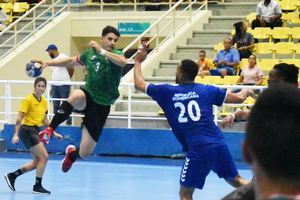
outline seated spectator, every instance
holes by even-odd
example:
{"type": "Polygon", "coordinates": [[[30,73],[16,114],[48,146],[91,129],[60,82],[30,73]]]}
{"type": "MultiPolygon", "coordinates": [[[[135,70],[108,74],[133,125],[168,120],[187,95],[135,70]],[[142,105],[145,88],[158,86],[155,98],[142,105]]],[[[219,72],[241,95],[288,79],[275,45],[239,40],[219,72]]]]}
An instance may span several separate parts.
{"type": "Polygon", "coordinates": [[[0,31],[6,28],[5,22],[8,20],[8,17],[3,9],[0,7],[0,31]]]}
{"type": "Polygon", "coordinates": [[[261,85],[261,84],[263,80],[263,73],[261,69],[256,65],[256,56],[254,55],[250,55],[248,59],[248,62],[249,64],[243,68],[239,79],[237,80],[237,84],[250,85],[261,85]]]}
{"type": "Polygon", "coordinates": [[[207,71],[201,71],[198,75],[202,76],[209,75],[216,76],[220,76],[233,75],[234,73],[234,67],[239,65],[240,58],[239,55],[238,51],[233,47],[232,46],[232,42],[231,38],[225,38],[223,43],[224,47],[224,50],[220,50],[217,54],[216,57],[213,62],[214,66],[218,69],[215,69],[207,71]]]}
{"type": "Polygon", "coordinates": [[[199,55],[199,59],[197,63],[199,67],[198,74],[199,75],[200,75],[202,71],[209,71],[210,69],[211,62],[210,64],[206,58],[206,52],[204,50],[200,50],[199,55]]]}
{"type": "Polygon", "coordinates": [[[239,51],[240,59],[244,58],[248,58],[252,53],[252,51],[254,47],[254,40],[253,36],[249,33],[247,31],[247,27],[246,23],[242,22],[238,22],[234,24],[235,29],[235,33],[232,39],[232,43],[233,45],[237,44],[237,50],[239,51]]]}
{"type": "Polygon", "coordinates": [[[232,42],[231,38],[226,38],[223,43],[224,47],[224,50],[220,50],[217,54],[213,62],[214,66],[218,69],[210,70],[210,75],[217,75],[221,76],[232,75],[234,74],[234,67],[239,65],[240,57],[238,51],[233,47],[232,46],[232,42]]]}
{"type": "Polygon", "coordinates": [[[251,164],[253,171],[256,176],[254,187],[256,199],[273,200],[295,200],[300,198],[300,164],[299,159],[300,145],[300,128],[299,124],[300,114],[300,93],[299,89],[291,85],[285,83],[281,83],[274,87],[270,87],[263,92],[259,97],[250,114],[246,131],[246,135],[243,149],[245,159],[251,164]]]}
{"type": "Polygon", "coordinates": [[[252,21],[252,29],[254,29],[257,27],[269,27],[273,29],[275,27],[282,27],[283,23],[281,19],[282,13],[282,11],[279,4],[273,0],[265,0],[258,3],[256,11],[256,19],[252,21]]]}

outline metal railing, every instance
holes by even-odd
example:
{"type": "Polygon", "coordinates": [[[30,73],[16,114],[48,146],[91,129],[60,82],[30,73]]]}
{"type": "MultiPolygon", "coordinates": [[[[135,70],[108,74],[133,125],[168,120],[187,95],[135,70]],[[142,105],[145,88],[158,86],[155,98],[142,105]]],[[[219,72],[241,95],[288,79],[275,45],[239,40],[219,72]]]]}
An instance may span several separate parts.
{"type": "Polygon", "coordinates": [[[0,48],[9,47],[11,48],[2,55],[1,54],[0,60],[2,59],[15,49],[18,46],[28,39],[40,29],[51,21],[57,16],[64,11],[70,11],[70,0],[67,4],[63,4],[64,0],[52,1],[51,5],[47,4],[47,0],[43,0],[40,2],[7,27],[0,33],[0,38],[5,36],[5,34],[8,35],[12,32],[14,33],[10,37],[0,44],[0,48]],[[50,6],[45,9],[45,10],[38,14],[38,10],[42,5],[46,5],[50,6]],[[22,39],[20,35],[26,33],[27,30],[28,34],[22,39]],[[38,25],[37,21],[41,20],[43,22],[38,25]],[[57,6],[62,4],[64,6],[57,6]],[[24,22],[25,24],[19,25],[24,22]],[[18,38],[21,38],[19,41],[18,42],[18,38]]]}
{"type": "MultiPolygon", "coordinates": [[[[159,51],[160,46],[170,38],[175,36],[177,30],[181,27],[188,22],[191,22],[191,18],[201,10],[203,9],[207,9],[207,0],[203,1],[195,0],[189,0],[187,5],[185,4],[184,0],[180,0],[174,5],[164,14],[146,30],[134,40],[126,47],[123,50],[124,53],[128,50],[140,45],[141,38],[148,36],[151,31],[155,33],[151,35],[151,39],[146,43],[151,44],[152,41],[155,41],[155,47],[152,52],[159,51]],[[169,34],[161,42],[160,39],[163,31],[167,31],[169,34]],[[193,6],[200,3],[200,7],[196,9],[192,9],[192,5],[193,6]],[[182,10],[177,9],[183,5],[187,6],[182,10]],[[178,19],[183,19],[183,22],[176,24],[178,19]],[[167,24],[162,24],[167,20],[167,24]]],[[[130,63],[136,54],[135,53],[128,59],[130,63]]]]}
{"type": "MultiPolygon", "coordinates": [[[[28,94],[32,89],[33,81],[27,81],[5,80],[0,80],[0,87],[3,87],[4,94],[0,94],[0,101],[4,101],[4,109],[0,107],[0,123],[15,123],[12,120],[12,116],[15,116],[19,113],[15,110],[20,106],[18,105],[12,108],[12,101],[24,99],[24,96],[12,96],[12,92],[14,89],[14,87],[19,87],[20,85],[25,86],[23,85],[28,85],[28,94]]],[[[153,120],[166,120],[166,118],[158,115],[149,117],[150,116],[139,116],[135,115],[132,111],[132,104],[138,104],[142,106],[146,103],[157,103],[152,100],[137,100],[132,98],[132,94],[135,93],[134,84],[132,83],[125,83],[120,85],[120,87],[127,87],[128,94],[127,92],[128,99],[118,99],[115,103],[127,103],[126,115],[120,115],[113,113],[112,111],[108,118],[119,119],[127,119],[127,128],[132,128],[132,121],[136,119],[153,120]]],[[[50,93],[51,85],[57,83],[67,85],[71,85],[75,87],[79,86],[84,85],[84,82],[57,82],[49,81],[47,88],[45,92],[45,96],[47,100],[49,105],[51,101],[62,100],[67,100],[65,99],[51,98],[50,93]]],[[[217,87],[232,89],[240,88],[239,89],[245,88],[254,89],[263,89],[267,87],[263,86],[229,86],[221,85],[217,87]]],[[[218,117],[219,115],[219,108],[214,107],[215,122],[219,121],[218,117]]],[[[224,104],[222,105],[239,106],[249,106],[249,104],[224,104]]],[[[81,117],[84,115],[78,114],[72,114],[71,117],[81,117]]],[[[52,112],[49,112],[48,117],[54,116],[52,112]]]]}

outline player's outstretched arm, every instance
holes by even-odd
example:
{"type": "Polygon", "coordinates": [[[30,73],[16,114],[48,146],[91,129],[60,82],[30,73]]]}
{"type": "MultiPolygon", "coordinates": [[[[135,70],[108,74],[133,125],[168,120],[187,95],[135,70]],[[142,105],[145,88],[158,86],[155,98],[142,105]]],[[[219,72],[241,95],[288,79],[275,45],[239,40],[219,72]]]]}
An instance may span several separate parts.
{"type": "Polygon", "coordinates": [[[142,45],[144,46],[140,49],[139,50],[135,57],[134,74],[134,80],[135,88],[136,88],[144,92],[146,92],[147,83],[144,79],[141,72],[141,63],[146,59],[147,55],[147,49],[146,45],[142,45]]]}
{"type": "Polygon", "coordinates": [[[225,102],[226,103],[241,103],[245,101],[248,96],[252,96],[253,95],[253,91],[248,89],[243,89],[238,93],[233,93],[229,92],[227,95],[225,102]]]}
{"type": "Polygon", "coordinates": [[[82,64],[77,61],[77,57],[67,57],[65,58],[60,59],[56,60],[50,61],[45,62],[40,60],[34,60],[32,61],[37,62],[41,64],[42,66],[42,70],[49,66],[64,67],[72,67],[82,65],[82,64]]]}
{"type": "Polygon", "coordinates": [[[100,46],[97,42],[92,40],[92,41],[89,42],[89,46],[92,48],[94,48],[97,52],[103,56],[104,56],[109,60],[116,65],[120,66],[121,67],[125,67],[127,63],[127,59],[122,55],[115,54],[111,52],[107,51],[101,47],[100,46]]]}

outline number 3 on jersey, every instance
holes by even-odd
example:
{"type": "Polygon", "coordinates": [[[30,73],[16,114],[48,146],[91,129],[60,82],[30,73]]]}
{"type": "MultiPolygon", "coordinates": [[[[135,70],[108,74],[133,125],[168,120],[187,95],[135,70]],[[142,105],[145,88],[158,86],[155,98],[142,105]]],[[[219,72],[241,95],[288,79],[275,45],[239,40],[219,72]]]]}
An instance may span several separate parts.
{"type": "Polygon", "coordinates": [[[184,104],[180,102],[176,102],[174,105],[175,108],[180,108],[180,112],[178,118],[178,122],[180,123],[184,123],[188,122],[188,117],[186,115],[186,110],[189,117],[192,121],[199,121],[201,116],[199,104],[194,100],[192,100],[188,103],[187,108],[186,108],[184,104]],[[192,111],[195,110],[195,113],[192,111]]]}
{"type": "Polygon", "coordinates": [[[98,62],[96,63],[96,67],[95,71],[98,72],[100,67],[100,63],[98,62]]]}

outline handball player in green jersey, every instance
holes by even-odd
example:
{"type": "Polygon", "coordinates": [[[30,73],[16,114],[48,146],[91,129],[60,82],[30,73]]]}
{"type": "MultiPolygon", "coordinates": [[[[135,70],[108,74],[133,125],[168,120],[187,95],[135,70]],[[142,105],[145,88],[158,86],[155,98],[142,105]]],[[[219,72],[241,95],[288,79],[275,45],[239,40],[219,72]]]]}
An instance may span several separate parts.
{"type": "Polygon", "coordinates": [[[50,66],[72,67],[73,66],[80,65],[85,66],[87,73],[86,84],[82,87],[73,91],[67,101],[63,102],[55,114],[49,126],[40,132],[40,136],[42,142],[47,143],[47,140],[53,136],[54,131],[58,125],[67,119],[72,112],[73,108],[77,110],[82,111],[84,115],[82,125],[82,136],[80,146],[76,148],[74,145],[69,145],[66,149],[66,155],[62,163],[62,171],[67,172],[71,167],[77,158],[86,158],[92,153],[97,143],[106,120],[109,114],[111,105],[115,102],[119,95],[118,87],[122,76],[123,68],[127,63],[127,59],[122,54],[122,52],[115,49],[115,45],[119,38],[120,34],[117,29],[111,26],[106,26],[103,30],[100,45],[94,41],[89,42],[89,48],[79,56],[65,58],[60,60],[46,62],[38,61],[42,64],[42,68],[50,66]]]}

